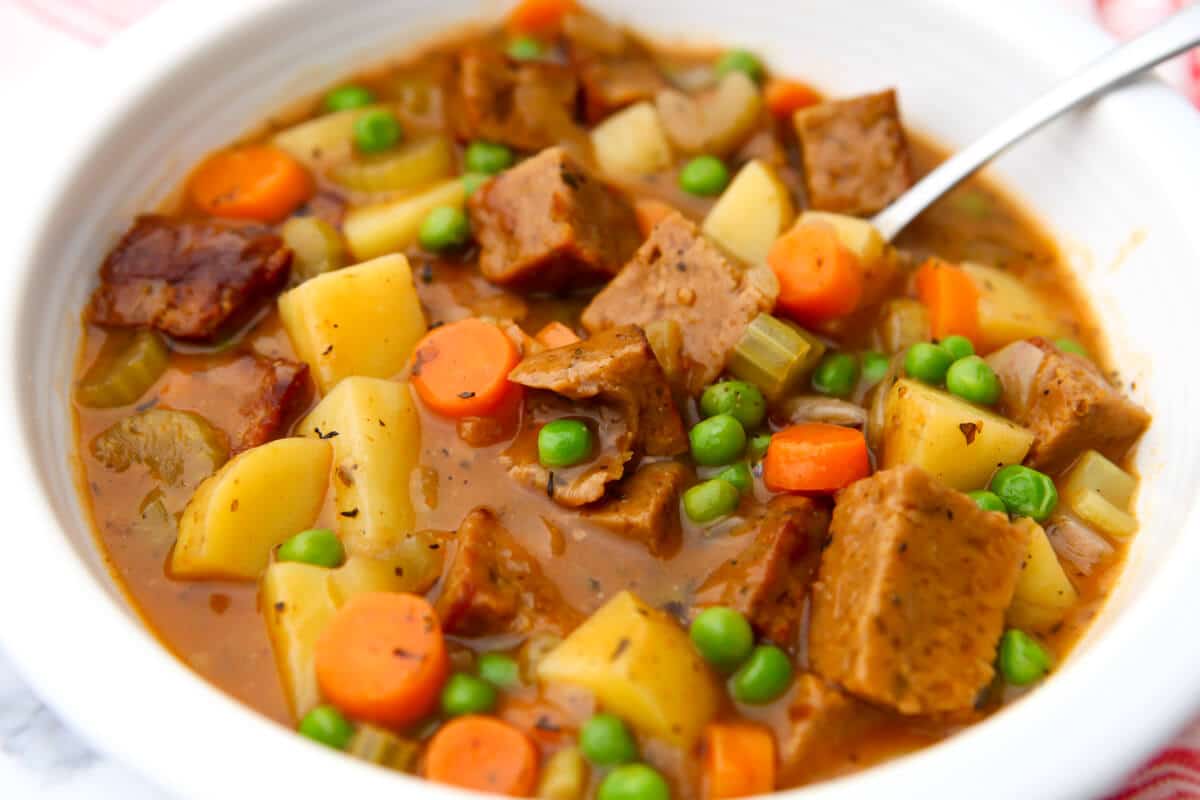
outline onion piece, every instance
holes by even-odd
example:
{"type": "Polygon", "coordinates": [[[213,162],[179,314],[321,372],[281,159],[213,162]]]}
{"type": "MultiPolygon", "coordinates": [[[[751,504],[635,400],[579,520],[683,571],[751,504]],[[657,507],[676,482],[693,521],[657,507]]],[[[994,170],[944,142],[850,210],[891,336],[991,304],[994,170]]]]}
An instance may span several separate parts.
{"type": "Polygon", "coordinates": [[[844,400],[818,395],[801,395],[789,398],[782,403],[777,414],[772,415],[777,419],[792,424],[813,422],[860,428],[866,425],[868,416],[866,408],[844,400]]]}
{"type": "Polygon", "coordinates": [[[1076,573],[1083,576],[1089,576],[1100,566],[1111,559],[1115,549],[1099,534],[1073,517],[1065,514],[1056,514],[1045,526],[1046,535],[1059,558],[1071,566],[1076,573]]]}
{"type": "Polygon", "coordinates": [[[877,452],[883,441],[883,435],[886,422],[887,399],[891,389],[902,373],[905,353],[901,352],[894,355],[890,361],[889,368],[883,377],[867,394],[867,419],[865,427],[865,433],[868,445],[877,452]]]}
{"type": "Polygon", "coordinates": [[[1035,345],[1027,341],[1016,341],[990,354],[985,360],[1000,380],[1003,390],[1003,400],[1007,417],[1021,419],[1027,414],[1031,400],[1031,393],[1034,381],[1045,357],[1045,352],[1035,345]]]}

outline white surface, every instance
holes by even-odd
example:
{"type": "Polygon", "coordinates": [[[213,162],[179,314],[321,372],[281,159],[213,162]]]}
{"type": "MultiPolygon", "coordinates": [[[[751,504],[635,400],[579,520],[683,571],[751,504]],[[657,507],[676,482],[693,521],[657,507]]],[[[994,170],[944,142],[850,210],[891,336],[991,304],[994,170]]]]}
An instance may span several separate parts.
{"type": "MultiPolygon", "coordinates": [[[[96,82],[58,125],[39,116],[34,136],[5,173],[26,191],[3,193],[10,256],[0,276],[5,325],[3,412],[22,423],[22,439],[0,467],[11,497],[8,529],[21,537],[20,562],[0,583],[0,637],[38,691],[96,744],[187,797],[456,795],[362,766],[288,735],[193,677],[145,633],[114,591],[81,522],[66,462],[65,402],[77,332],[75,319],[101,255],[135,210],[159,197],[200,154],[246,128],[283,100],[478,10],[473,0],[442,0],[434,11],[415,0],[362,0],[353,5],[301,0],[286,15],[270,12],[243,26],[261,3],[213,3],[171,9],[126,39],[85,75],[96,82]]],[[[1145,525],[1129,575],[1094,635],[1048,685],[1023,702],[944,745],[854,778],[815,788],[805,798],[863,796],[1028,797],[1093,795],[1166,741],[1200,701],[1200,638],[1185,634],[1200,603],[1200,535],[1191,519],[1200,476],[1194,408],[1200,407],[1200,376],[1195,370],[1151,369],[1189,338],[1200,256],[1194,176],[1200,175],[1196,115],[1158,86],[1133,88],[1051,128],[1003,160],[997,169],[1068,242],[1088,243],[1076,261],[1113,330],[1126,331],[1116,350],[1157,419],[1139,461],[1149,480],[1140,500],[1145,525]],[[1148,236],[1118,268],[1111,266],[1138,229],[1148,236]]],[[[949,0],[724,3],[612,0],[595,4],[664,33],[741,43],[767,53],[778,66],[845,95],[898,82],[909,122],[957,146],[1107,45],[1105,40],[1037,2],[959,3],[949,0]]]]}

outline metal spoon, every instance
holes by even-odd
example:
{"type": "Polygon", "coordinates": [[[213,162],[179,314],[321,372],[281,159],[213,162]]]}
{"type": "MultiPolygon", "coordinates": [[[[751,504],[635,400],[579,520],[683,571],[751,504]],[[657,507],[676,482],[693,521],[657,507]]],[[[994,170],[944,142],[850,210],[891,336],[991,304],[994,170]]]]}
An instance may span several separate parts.
{"type": "Polygon", "coordinates": [[[1191,48],[1200,44],[1200,3],[1177,13],[1156,28],[1114,49],[1013,115],[933,170],[873,218],[872,222],[886,240],[890,241],[927,207],[1010,146],[1070,109],[1110,88],[1191,48]]]}

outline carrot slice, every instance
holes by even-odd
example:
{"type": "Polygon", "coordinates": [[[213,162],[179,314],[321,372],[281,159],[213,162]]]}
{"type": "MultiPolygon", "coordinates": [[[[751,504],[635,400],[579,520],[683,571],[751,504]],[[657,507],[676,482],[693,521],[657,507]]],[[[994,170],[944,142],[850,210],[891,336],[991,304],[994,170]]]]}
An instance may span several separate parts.
{"type": "Polygon", "coordinates": [[[806,84],[798,82],[778,79],[771,79],[765,87],[765,97],[768,107],[774,116],[784,118],[790,117],[795,111],[819,103],[821,99],[819,94],[811,87],[806,84]]]}
{"type": "Polygon", "coordinates": [[[768,255],[768,264],[779,280],[780,286],[778,305],[804,323],[815,324],[848,314],[857,308],[863,292],[863,269],[856,256],[842,244],[832,226],[817,221],[798,225],[775,242],[768,255]]]}
{"type": "Polygon", "coordinates": [[[566,346],[579,342],[580,338],[571,328],[560,322],[555,321],[546,325],[536,334],[535,339],[547,348],[554,348],[566,346]]]}
{"type": "Polygon", "coordinates": [[[268,146],[254,146],[220,152],[207,159],[192,176],[190,183],[190,197],[197,208],[210,216],[255,220],[267,223],[280,222],[315,193],[313,180],[305,168],[284,151],[268,146]]]}
{"type": "Polygon", "coordinates": [[[918,297],[928,310],[932,335],[937,340],[952,335],[963,335],[978,346],[979,336],[979,317],[978,312],[979,292],[973,280],[962,269],[938,259],[930,258],[921,265],[916,274],[916,285],[918,297]]]}
{"type": "Polygon", "coordinates": [[[642,198],[634,201],[634,209],[639,228],[643,237],[648,237],[653,229],[666,217],[676,210],[673,206],[658,200],[642,198]]]}
{"type": "Polygon", "coordinates": [[[707,726],[704,733],[705,751],[704,772],[706,795],[709,800],[728,800],[773,792],[775,782],[775,747],[771,733],[761,726],[750,724],[722,724],[714,723],[707,726]]]}
{"type": "Polygon", "coordinates": [[[496,326],[474,317],[438,327],[425,335],[415,349],[412,371],[412,383],[422,399],[432,410],[446,417],[486,416],[498,406],[504,398],[509,385],[508,376],[519,360],[517,348],[510,338],[496,326]]]}
{"type": "Polygon", "coordinates": [[[828,493],[838,490],[870,474],[870,465],[866,441],[862,433],[854,429],[823,423],[806,423],[788,427],[772,436],[765,456],[763,476],[767,488],[772,491],[828,493]]]}
{"type": "Polygon", "coordinates": [[[557,33],[565,16],[576,8],[575,0],[522,0],[511,13],[508,20],[508,27],[510,31],[527,34],[536,34],[547,35],[557,33]]]}
{"type": "Polygon", "coordinates": [[[421,719],[435,708],[448,671],[448,660],[441,627],[433,608],[422,597],[411,594],[376,592],[356,595],[340,609],[318,639],[314,660],[319,685],[323,695],[338,708],[355,718],[390,726],[406,725],[421,719]]]}
{"type": "Polygon", "coordinates": [[[504,795],[522,797],[532,793],[537,775],[538,758],[533,741],[519,729],[492,717],[471,715],[457,718],[444,725],[432,738],[425,753],[423,774],[427,779],[464,788],[504,795]]]}

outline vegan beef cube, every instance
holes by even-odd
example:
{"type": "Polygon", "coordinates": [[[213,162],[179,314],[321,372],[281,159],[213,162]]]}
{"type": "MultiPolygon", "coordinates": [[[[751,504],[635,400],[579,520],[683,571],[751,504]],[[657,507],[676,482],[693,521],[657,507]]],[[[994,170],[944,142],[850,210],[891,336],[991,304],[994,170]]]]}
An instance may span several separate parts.
{"type": "Polygon", "coordinates": [[[463,139],[481,139],[504,144],[518,150],[535,151],[553,145],[578,132],[573,117],[579,87],[572,70],[566,66],[543,62],[518,62],[493,49],[480,46],[467,49],[460,57],[458,66],[457,121],[458,132],[463,139]]]}
{"type": "Polygon", "coordinates": [[[679,496],[688,477],[688,469],[676,461],[663,461],[644,465],[609,491],[609,496],[595,506],[583,511],[584,518],[625,538],[644,543],[650,555],[665,555],[674,550],[680,541],[679,496]]]}

